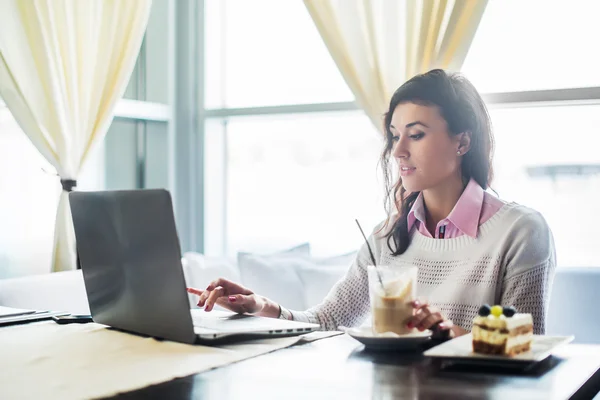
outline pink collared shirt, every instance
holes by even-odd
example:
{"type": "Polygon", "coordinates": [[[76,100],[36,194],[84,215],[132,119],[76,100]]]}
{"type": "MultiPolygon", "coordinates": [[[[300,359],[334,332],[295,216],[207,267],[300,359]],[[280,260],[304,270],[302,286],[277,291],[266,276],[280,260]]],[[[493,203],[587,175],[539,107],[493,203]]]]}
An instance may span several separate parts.
{"type": "MultiPolygon", "coordinates": [[[[444,239],[454,238],[465,235],[476,238],[479,226],[491,218],[505,203],[505,202],[485,191],[475,180],[471,179],[453,209],[448,216],[437,224],[435,231],[435,238],[439,238],[442,231],[444,239]]],[[[407,218],[409,233],[413,226],[417,227],[419,233],[430,238],[433,237],[426,227],[426,221],[425,208],[422,193],[416,198],[407,218]]]]}

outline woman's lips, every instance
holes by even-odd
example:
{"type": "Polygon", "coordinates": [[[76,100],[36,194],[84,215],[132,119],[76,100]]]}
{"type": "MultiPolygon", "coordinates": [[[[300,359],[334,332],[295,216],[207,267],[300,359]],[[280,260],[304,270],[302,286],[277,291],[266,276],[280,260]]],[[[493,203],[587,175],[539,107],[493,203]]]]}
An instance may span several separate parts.
{"type": "Polygon", "coordinates": [[[400,168],[400,175],[403,177],[408,176],[412,174],[416,171],[416,168],[412,167],[403,166],[401,167],[400,168]]]}

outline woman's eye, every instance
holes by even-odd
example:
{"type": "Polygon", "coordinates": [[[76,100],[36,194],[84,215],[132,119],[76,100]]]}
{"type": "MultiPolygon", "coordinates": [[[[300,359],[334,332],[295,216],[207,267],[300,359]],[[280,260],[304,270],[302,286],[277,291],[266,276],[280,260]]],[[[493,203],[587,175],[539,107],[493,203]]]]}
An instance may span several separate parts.
{"type": "Polygon", "coordinates": [[[415,134],[409,136],[411,139],[418,140],[424,137],[425,134],[422,132],[415,134]]]}
{"type": "Polygon", "coordinates": [[[392,140],[393,142],[397,142],[399,140],[399,136],[392,136],[392,140]]]}

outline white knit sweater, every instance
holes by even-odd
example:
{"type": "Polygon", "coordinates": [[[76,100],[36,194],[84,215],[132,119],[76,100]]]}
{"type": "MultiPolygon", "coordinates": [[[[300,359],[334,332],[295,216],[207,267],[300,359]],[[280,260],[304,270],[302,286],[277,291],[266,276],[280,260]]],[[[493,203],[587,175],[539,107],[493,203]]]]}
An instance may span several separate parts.
{"type": "MultiPolygon", "coordinates": [[[[520,312],[532,313],[535,333],[541,334],[545,333],[545,322],[556,261],[553,237],[545,220],[538,212],[514,203],[507,203],[479,228],[477,239],[466,235],[449,239],[434,239],[426,237],[413,228],[409,247],[405,253],[399,256],[392,256],[386,240],[375,234],[382,224],[376,228],[368,239],[378,264],[401,267],[413,265],[418,267],[417,295],[440,309],[443,314],[457,325],[470,331],[473,320],[482,304],[513,306],[520,312]]],[[[359,326],[370,313],[367,266],[371,264],[367,246],[363,245],[356,258],[344,277],[337,282],[321,304],[306,311],[291,311],[294,320],[318,323],[325,330],[335,330],[340,326],[359,326]]]]}

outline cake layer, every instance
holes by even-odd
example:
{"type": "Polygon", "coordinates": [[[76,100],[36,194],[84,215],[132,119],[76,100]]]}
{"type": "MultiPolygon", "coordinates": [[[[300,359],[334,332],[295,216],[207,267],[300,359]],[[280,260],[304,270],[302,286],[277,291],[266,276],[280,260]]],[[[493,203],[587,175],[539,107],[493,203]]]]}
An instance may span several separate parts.
{"type": "Polygon", "coordinates": [[[495,328],[511,330],[520,326],[525,325],[533,325],[533,320],[531,314],[523,313],[518,313],[513,316],[508,318],[502,315],[502,316],[497,317],[493,315],[483,316],[477,315],[473,321],[474,325],[477,325],[483,327],[495,328]]]}
{"type": "Polygon", "coordinates": [[[477,353],[513,356],[521,353],[529,351],[531,348],[531,341],[512,346],[508,348],[503,344],[498,344],[496,345],[484,342],[478,341],[473,341],[473,351],[477,353]]]}
{"type": "Polygon", "coordinates": [[[523,325],[515,328],[511,330],[500,328],[493,328],[485,326],[474,325],[472,330],[481,330],[491,332],[497,332],[511,336],[515,336],[533,331],[533,325],[523,325]]]}
{"type": "Polygon", "coordinates": [[[533,337],[533,319],[531,314],[525,313],[517,313],[513,307],[504,307],[497,305],[491,307],[486,304],[480,308],[478,315],[473,319],[472,338],[473,351],[477,353],[502,355],[506,356],[510,356],[530,350],[533,337]]]}
{"type": "Polygon", "coordinates": [[[492,344],[502,344],[506,342],[510,345],[515,342],[520,343],[523,341],[531,340],[533,333],[533,325],[524,326],[516,328],[511,331],[507,331],[500,329],[491,329],[485,328],[475,325],[472,330],[473,340],[476,341],[480,341],[492,344]]]}

